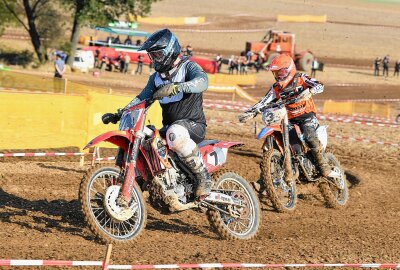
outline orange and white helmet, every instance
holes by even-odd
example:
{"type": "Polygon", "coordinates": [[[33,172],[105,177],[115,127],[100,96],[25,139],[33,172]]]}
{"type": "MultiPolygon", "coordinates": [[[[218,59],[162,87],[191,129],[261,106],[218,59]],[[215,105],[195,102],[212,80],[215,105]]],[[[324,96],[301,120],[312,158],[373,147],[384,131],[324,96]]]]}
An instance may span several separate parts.
{"type": "Polygon", "coordinates": [[[272,72],[275,78],[276,82],[278,82],[282,88],[286,87],[293,79],[296,73],[296,67],[294,62],[292,58],[289,56],[285,54],[280,54],[274,58],[269,66],[268,70],[272,72]]]}

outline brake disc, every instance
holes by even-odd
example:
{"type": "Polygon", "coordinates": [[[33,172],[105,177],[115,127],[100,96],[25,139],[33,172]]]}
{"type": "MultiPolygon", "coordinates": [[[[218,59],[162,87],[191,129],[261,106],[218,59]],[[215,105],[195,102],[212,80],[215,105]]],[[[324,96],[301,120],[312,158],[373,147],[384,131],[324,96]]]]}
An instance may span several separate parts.
{"type": "Polygon", "coordinates": [[[117,200],[121,186],[117,185],[113,185],[109,187],[108,187],[105,194],[103,202],[104,206],[105,209],[110,216],[116,221],[122,222],[127,220],[131,218],[138,209],[138,204],[134,203],[132,203],[130,207],[122,207],[117,204],[117,200]]]}

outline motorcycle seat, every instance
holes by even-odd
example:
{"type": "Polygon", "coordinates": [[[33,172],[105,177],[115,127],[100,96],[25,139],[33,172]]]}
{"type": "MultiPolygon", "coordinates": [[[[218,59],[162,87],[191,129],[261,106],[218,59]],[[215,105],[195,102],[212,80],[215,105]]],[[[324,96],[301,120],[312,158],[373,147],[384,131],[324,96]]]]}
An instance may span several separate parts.
{"type": "Polygon", "coordinates": [[[215,144],[219,142],[219,140],[204,140],[198,144],[199,149],[200,148],[208,145],[215,144]]]}

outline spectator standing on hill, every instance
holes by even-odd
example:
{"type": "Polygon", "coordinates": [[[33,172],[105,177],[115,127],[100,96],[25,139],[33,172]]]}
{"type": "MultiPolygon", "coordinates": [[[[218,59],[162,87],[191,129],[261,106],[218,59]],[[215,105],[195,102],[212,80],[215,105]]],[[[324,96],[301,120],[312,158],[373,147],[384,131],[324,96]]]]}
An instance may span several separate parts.
{"type": "Polygon", "coordinates": [[[318,69],[319,65],[318,60],[317,62],[317,58],[314,58],[313,62],[312,62],[311,77],[315,77],[316,75],[316,70],[318,69]]]}
{"type": "Polygon", "coordinates": [[[384,77],[386,72],[386,77],[388,77],[389,67],[389,55],[386,55],[383,60],[383,75],[384,77]]]}
{"type": "Polygon", "coordinates": [[[128,72],[129,64],[131,60],[130,56],[127,52],[124,56],[124,74],[126,74],[128,72]]]}
{"type": "Polygon", "coordinates": [[[392,76],[396,76],[397,73],[397,77],[399,77],[400,67],[400,60],[397,60],[394,66],[394,75],[392,76]]]}
{"type": "Polygon", "coordinates": [[[144,58],[143,55],[139,55],[138,60],[137,68],[135,72],[135,74],[140,74],[142,73],[143,61],[144,58]]]}
{"type": "Polygon", "coordinates": [[[374,62],[374,76],[379,76],[379,75],[381,60],[379,57],[377,57],[374,62]]]}

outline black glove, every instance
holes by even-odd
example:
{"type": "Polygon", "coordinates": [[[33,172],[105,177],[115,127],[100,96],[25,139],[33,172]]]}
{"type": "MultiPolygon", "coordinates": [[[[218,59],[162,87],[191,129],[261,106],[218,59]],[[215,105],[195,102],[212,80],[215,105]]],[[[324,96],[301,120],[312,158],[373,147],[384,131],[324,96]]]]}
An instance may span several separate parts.
{"type": "Polygon", "coordinates": [[[121,118],[123,110],[120,109],[119,108],[117,113],[107,113],[102,116],[102,122],[105,124],[109,124],[110,122],[114,124],[116,124],[121,118]]]}
{"type": "Polygon", "coordinates": [[[164,97],[169,97],[178,94],[179,92],[178,84],[171,83],[163,86],[154,93],[153,96],[154,99],[161,99],[164,97]]]}

